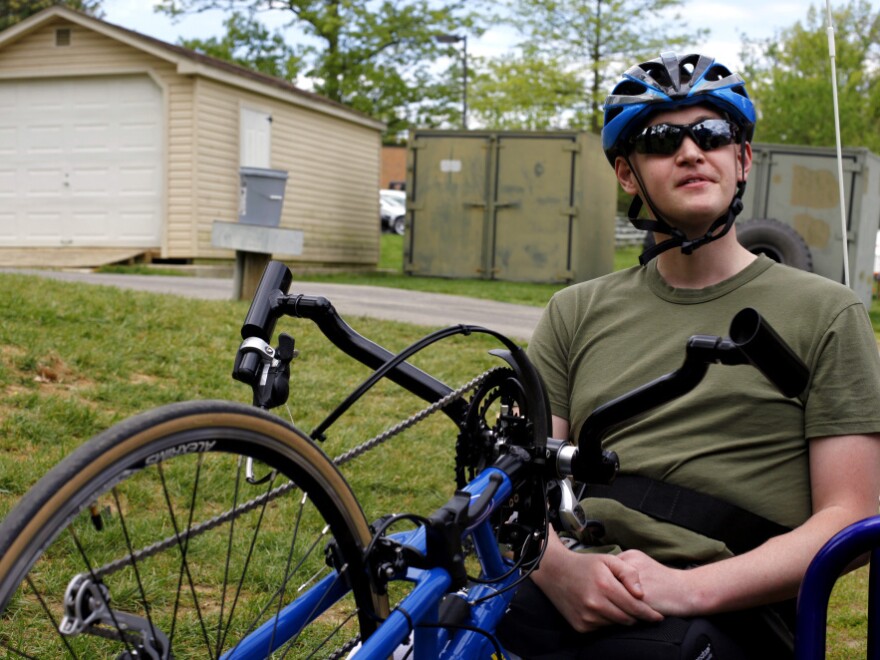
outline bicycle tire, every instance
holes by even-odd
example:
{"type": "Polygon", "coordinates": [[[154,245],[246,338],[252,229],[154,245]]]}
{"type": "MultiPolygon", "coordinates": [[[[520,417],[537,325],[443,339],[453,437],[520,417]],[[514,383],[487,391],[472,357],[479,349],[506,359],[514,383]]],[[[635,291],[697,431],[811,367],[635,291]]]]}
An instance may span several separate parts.
{"type": "Polygon", "coordinates": [[[371,537],[370,528],[350,487],[330,460],[306,435],[274,416],[252,407],[221,401],[200,401],[166,405],[119,423],[88,441],[40,480],[0,524],[0,647],[24,657],[138,658],[143,657],[221,657],[260,625],[273,629],[263,657],[303,657],[305,643],[320,643],[316,657],[336,657],[356,642],[356,634],[366,639],[388,612],[387,597],[374,591],[363,564],[363,551],[371,537]],[[332,554],[352,591],[288,642],[277,628],[279,604],[312,580],[312,571],[325,570],[332,554]],[[258,461],[259,476],[275,475],[269,482],[249,483],[244,475],[247,456],[258,461]],[[103,621],[76,635],[61,634],[59,625],[69,631],[97,616],[103,621]],[[63,618],[66,590],[69,614],[79,593],[81,606],[69,620],[63,618]],[[342,621],[341,641],[322,641],[342,621]],[[69,586],[73,575],[93,586],[77,590],[69,586]],[[168,552],[151,551],[162,538],[169,544],[168,552]],[[306,571],[302,581],[291,575],[290,568],[306,571]],[[285,493],[269,498],[283,481],[285,493]],[[197,521],[210,521],[202,532],[197,521]],[[129,557],[128,564],[119,566],[119,558],[129,557]]]}

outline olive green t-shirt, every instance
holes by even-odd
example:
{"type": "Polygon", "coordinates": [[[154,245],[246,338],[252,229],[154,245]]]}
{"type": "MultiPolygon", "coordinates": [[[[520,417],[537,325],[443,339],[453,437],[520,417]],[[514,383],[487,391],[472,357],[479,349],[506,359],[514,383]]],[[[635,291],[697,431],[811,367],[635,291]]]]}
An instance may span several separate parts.
{"type": "MultiPolygon", "coordinates": [[[[762,256],[729,280],[700,290],[671,288],[658,273],[656,261],[569,287],[553,295],[532,337],[528,352],[546,383],[553,414],[568,419],[575,440],[586,418],[595,407],[682,366],[687,339],[695,334],[727,336],[731,319],[744,307],[754,307],[810,368],[810,382],[804,394],[794,399],[785,398],[754,366],[711,365],[697,389],[608,434],[602,446],[619,454],[621,473],[641,475],[691,488],[725,500],[785,526],[796,527],[812,514],[808,459],[809,439],[829,436],[880,432],[880,356],[864,305],[848,288],[824,278],[780,265],[762,256]]],[[[606,543],[613,547],[639,548],[663,562],[708,562],[731,554],[722,543],[626,508],[610,499],[591,498],[584,501],[587,517],[601,520],[606,525],[606,543]]]]}

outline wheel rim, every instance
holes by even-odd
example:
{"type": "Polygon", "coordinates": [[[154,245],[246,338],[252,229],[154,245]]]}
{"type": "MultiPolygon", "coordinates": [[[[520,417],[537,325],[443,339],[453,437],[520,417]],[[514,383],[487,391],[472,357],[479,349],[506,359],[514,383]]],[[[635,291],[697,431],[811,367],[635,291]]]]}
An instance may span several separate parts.
{"type": "MultiPolygon", "coordinates": [[[[292,469],[267,448],[261,455],[297,478],[298,484],[271,498],[266,496],[287,482],[286,477],[257,462],[255,478],[270,477],[258,485],[247,483],[245,461],[237,454],[242,444],[227,437],[208,453],[172,453],[189,443],[209,440],[191,431],[163,444],[168,457],[128,474],[121,482],[108,471],[103,495],[83,488],[78,495],[80,513],[58,512],[56,518],[72,521],[51,543],[0,617],[0,647],[39,657],[143,657],[147,648],[165,657],[170,644],[175,657],[219,657],[250,631],[269,621],[272,628],[281,601],[288,602],[297,591],[331,573],[324,554],[334,530],[341,530],[342,556],[355,554],[346,524],[307,469],[292,469]],[[210,520],[256,497],[263,501],[198,535],[188,536],[199,521],[210,520]],[[174,540],[166,550],[143,556],[111,572],[112,562],[160,539],[174,540]],[[108,587],[109,601],[101,597],[99,588],[67,590],[74,574],[108,587]],[[91,618],[102,621],[82,634],[58,635],[58,626],[74,632],[91,618]],[[79,594],[86,607],[68,607],[65,620],[64,594],[79,594]],[[115,634],[118,639],[107,639],[95,633],[115,634]],[[117,632],[128,627],[126,636],[117,632]]],[[[319,650],[316,657],[328,656],[358,634],[359,622],[356,605],[350,596],[328,610],[321,620],[298,636],[295,646],[288,650],[277,631],[263,638],[282,652],[298,658],[302,646],[318,646],[331,632],[334,638],[319,650]]]]}

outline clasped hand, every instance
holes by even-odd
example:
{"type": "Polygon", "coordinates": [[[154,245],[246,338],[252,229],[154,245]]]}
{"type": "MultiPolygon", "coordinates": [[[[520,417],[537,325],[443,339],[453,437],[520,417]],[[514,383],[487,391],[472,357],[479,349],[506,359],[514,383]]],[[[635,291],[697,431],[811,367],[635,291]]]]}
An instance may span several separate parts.
{"type": "Polygon", "coordinates": [[[629,550],[617,555],[572,552],[565,547],[551,529],[548,545],[539,570],[533,575],[534,581],[550,599],[572,627],[579,632],[589,632],[611,624],[631,625],[639,621],[658,622],[666,615],[686,615],[688,598],[686,571],[666,567],[638,550],[629,550]]]}

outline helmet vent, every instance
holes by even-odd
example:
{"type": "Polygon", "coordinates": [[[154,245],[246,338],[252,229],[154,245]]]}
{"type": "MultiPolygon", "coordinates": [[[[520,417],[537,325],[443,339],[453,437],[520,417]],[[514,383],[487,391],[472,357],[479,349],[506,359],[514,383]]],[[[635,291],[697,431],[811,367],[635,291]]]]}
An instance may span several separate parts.
{"type": "Polygon", "coordinates": [[[651,62],[646,62],[641,65],[642,69],[661,87],[668,88],[672,86],[671,78],[667,70],[660,62],[650,61],[651,62]]]}
{"type": "Polygon", "coordinates": [[[623,111],[622,107],[618,106],[610,109],[606,111],[605,118],[605,123],[608,124],[623,111]]]}
{"type": "Polygon", "coordinates": [[[732,75],[730,71],[724,66],[716,64],[709,69],[705,75],[705,79],[712,82],[721,80],[732,75]]]}
{"type": "Polygon", "coordinates": [[[694,70],[694,65],[690,62],[682,62],[680,69],[682,76],[681,76],[683,81],[686,82],[692,78],[694,70]]]}
{"type": "Polygon", "coordinates": [[[646,92],[647,90],[646,86],[640,83],[633,81],[625,80],[618,84],[611,94],[623,96],[638,96],[646,92]]]}

